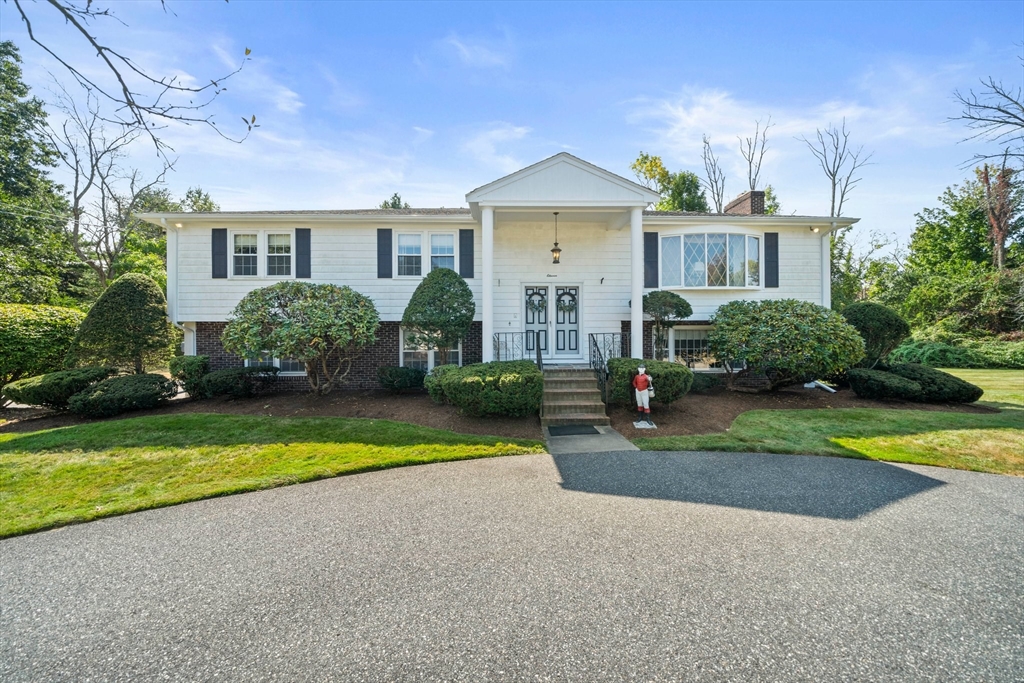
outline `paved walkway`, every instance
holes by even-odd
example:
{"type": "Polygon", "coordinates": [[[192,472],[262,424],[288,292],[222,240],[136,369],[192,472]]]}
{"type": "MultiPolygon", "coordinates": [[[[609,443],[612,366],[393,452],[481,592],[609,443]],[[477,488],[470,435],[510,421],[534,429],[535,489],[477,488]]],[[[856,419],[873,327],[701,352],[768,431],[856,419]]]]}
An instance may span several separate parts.
{"type": "Polygon", "coordinates": [[[1024,479],[823,457],[632,452],[498,458],[390,470],[165,508],[0,542],[0,681],[159,680],[396,680],[1020,681],[1024,666],[1024,479]]]}
{"type": "Polygon", "coordinates": [[[639,449],[627,439],[611,427],[598,425],[593,428],[599,433],[586,435],[552,436],[548,427],[543,427],[544,437],[549,453],[554,454],[622,452],[627,451],[638,451],[639,449]]]}

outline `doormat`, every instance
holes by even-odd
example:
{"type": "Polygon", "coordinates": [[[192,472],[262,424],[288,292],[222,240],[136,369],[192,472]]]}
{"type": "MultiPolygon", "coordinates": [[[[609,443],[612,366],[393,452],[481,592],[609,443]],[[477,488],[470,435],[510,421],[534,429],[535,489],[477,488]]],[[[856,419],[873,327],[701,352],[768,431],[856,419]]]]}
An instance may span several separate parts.
{"type": "Polygon", "coordinates": [[[561,426],[552,426],[548,428],[551,436],[565,436],[586,435],[599,434],[600,432],[594,426],[588,425],[565,425],[561,426]]]}

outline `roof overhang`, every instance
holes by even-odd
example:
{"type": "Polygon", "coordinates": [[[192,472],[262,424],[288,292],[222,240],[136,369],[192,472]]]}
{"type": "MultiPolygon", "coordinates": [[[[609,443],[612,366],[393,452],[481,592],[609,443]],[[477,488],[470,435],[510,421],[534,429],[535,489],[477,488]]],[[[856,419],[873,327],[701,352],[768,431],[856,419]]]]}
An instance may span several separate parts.
{"type": "Polygon", "coordinates": [[[738,225],[753,227],[796,228],[818,229],[820,233],[826,234],[838,229],[845,228],[859,222],[860,218],[770,215],[707,214],[688,216],[658,216],[644,215],[643,220],[644,226],[677,226],[681,227],[713,225],[717,224],[738,225]]]}
{"type": "Polygon", "coordinates": [[[347,213],[339,214],[322,213],[310,214],[289,212],[275,213],[261,212],[255,213],[233,212],[229,213],[219,212],[207,213],[189,212],[173,213],[153,212],[135,214],[138,219],[166,228],[176,228],[188,225],[199,227],[209,226],[248,225],[259,224],[286,225],[349,224],[397,224],[411,223],[420,224],[475,224],[475,219],[469,214],[408,214],[396,215],[347,213]]]}

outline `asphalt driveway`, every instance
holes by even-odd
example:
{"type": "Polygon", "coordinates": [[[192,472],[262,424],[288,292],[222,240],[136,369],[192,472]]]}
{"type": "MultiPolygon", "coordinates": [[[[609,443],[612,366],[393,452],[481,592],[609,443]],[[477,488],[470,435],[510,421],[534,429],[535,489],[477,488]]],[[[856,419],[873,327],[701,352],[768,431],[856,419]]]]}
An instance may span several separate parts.
{"type": "Polygon", "coordinates": [[[807,680],[1020,681],[1024,673],[1024,479],[939,469],[817,457],[713,454],[608,453],[502,458],[397,469],[188,504],[0,541],[0,679],[7,681],[83,680],[807,680]]]}

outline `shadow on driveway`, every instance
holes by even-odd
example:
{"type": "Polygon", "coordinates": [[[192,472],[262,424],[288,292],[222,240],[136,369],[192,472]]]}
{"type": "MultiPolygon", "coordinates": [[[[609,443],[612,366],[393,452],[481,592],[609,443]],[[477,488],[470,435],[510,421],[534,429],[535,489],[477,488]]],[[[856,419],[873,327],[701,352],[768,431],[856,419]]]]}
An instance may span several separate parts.
{"type": "Polygon", "coordinates": [[[564,489],[591,493],[678,501],[846,520],[851,520],[908,497],[944,485],[941,481],[882,462],[817,456],[680,452],[612,453],[553,455],[564,489]]]}

